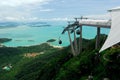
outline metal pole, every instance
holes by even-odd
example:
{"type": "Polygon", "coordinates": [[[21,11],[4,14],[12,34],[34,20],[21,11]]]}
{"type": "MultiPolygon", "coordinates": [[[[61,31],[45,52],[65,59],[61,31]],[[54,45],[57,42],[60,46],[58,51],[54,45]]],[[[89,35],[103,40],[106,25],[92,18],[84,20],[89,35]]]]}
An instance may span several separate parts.
{"type": "Polygon", "coordinates": [[[83,52],[82,51],[82,25],[80,25],[80,31],[79,44],[79,53],[83,52]]]}
{"type": "Polygon", "coordinates": [[[96,40],[96,44],[95,49],[98,49],[100,46],[100,27],[97,27],[97,33],[96,40]]]}
{"type": "Polygon", "coordinates": [[[73,53],[73,56],[76,56],[73,46],[72,41],[70,35],[70,31],[68,30],[69,41],[70,41],[72,53],[73,53]]]}
{"type": "Polygon", "coordinates": [[[76,55],[78,54],[78,49],[76,37],[75,28],[73,26],[74,34],[74,41],[75,49],[74,47],[76,55]]]}

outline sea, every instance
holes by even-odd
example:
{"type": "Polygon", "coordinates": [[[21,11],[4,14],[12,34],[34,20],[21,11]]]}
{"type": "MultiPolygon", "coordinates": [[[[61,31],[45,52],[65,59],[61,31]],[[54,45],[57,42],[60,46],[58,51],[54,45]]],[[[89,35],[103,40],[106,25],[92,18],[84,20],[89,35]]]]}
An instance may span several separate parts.
{"type": "MultiPolygon", "coordinates": [[[[67,22],[65,21],[48,21],[44,22],[33,22],[25,23],[14,25],[13,24],[15,23],[10,24],[10,27],[8,23],[7,28],[5,25],[5,27],[3,26],[5,23],[1,25],[4,27],[1,27],[0,25],[0,38],[11,38],[12,40],[8,42],[3,43],[3,45],[7,46],[8,47],[28,46],[37,45],[44,43],[46,43],[46,41],[51,39],[55,39],[57,41],[51,42],[50,43],[51,45],[58,46],[62,46],[64,47],[70,45],[68,36],[67,31],[65,34],[61,34],[63,30],[67,25],[67,22]],[[59,44],[59,39],[62,40],[62,44],[59,44]]],[[[83,30],[82,35],[83,33],[83,38],[87,39],[91,39],[95,38],[97,32],[97,28],[95,27],[83,26],[83,30]]],[[[109,33],[110,29],[102,28],[101,29],[101,34],[107,34],[109,33]]],[[[73,41],[73,34],[71,34],[72,39],[73,41]]],[[[79,35],[76,36],[79,37],[79,35]]]]}

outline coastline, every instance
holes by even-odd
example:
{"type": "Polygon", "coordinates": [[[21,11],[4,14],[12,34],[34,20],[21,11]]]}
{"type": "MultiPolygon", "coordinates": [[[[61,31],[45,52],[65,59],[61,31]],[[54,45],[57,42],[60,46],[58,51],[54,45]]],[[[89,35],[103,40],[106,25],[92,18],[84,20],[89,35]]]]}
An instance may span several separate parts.
{"type": "Polygon", "coordinates": [[[0,43],[0,47],[10,47],[14,48],[21,47],[25,47],[38,46],[44,44],[48,44],[48,46],[52,46],[53,48],[57,48],[61,49],[65,47],[61,46],[59,46],[53,45],[48,42],[46,42],[44,43],[32,45],[28,45],[20,46],[5,46],[5,45],[0,43]]]}
{"type": "Polygon", "coordinates": [[[63,46],[59,46],[53,45],[47,42],[45,43],[53,47],[54,48],[61,48],[59,49],[65,48],[63,46]]]}

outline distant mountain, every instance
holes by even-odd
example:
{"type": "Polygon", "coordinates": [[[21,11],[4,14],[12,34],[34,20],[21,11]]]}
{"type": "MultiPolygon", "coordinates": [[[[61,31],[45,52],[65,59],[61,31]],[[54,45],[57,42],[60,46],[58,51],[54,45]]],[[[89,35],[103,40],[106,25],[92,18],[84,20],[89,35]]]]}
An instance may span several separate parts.
{"type": "Polygon", "coordinates": [[[45,22],[0,22],[0,28],[7,28],[16,27],[22,25],[30,26],[31,27],[47,27],[51,26],[51,25],[45,22]]]}
{"type": "Polygon", "coordinates": [[[23,24],[31,27],[47,27],[52,26],[46,22],[28,22],[23,24]]]}
{"type": "Polygon", "coordinates": [[[19,25],[20,25],[20,23],[14,22],[0,22],[0,28],[6,28],[15,27],[19,25]]]}

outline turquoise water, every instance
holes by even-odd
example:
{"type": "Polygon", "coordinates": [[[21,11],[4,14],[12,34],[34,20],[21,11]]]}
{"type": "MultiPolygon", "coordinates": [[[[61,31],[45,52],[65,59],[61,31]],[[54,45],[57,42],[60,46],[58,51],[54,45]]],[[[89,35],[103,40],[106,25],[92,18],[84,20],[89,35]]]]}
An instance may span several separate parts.
{"type": "MultiPolygon", "coordinates": [[[[45,42],[50,39],[56,39],[56,41],[51,43],[52,45],[59,46],[67,46],[69,45],[69,41],[67,33],[66,33],[63,35],[61,35],[62,30],[64,29],[63,27],[67,26],[66,22],[46,22],[52,26],[48,27],[32,27],[24,25],[10,28],[4,28],[0,29],[0,38],[12,38],[12,41],[4,43],[5,46],[17,47],[18,46],[27,46],[40,44],[45,42]],[[58,44],[58,38],[61,37],[61,39],[63,42],[63,44],[61,45],[58,44]]],[[[96,28],[94,27],[90,27],[84,26],[83,29],[83,38],[91,39],[95,37],[96,35],[96,28]]],[[[109,29],[101,29],[101,33],[106,34],[110,33],[109,32],[109,29]]]]}

